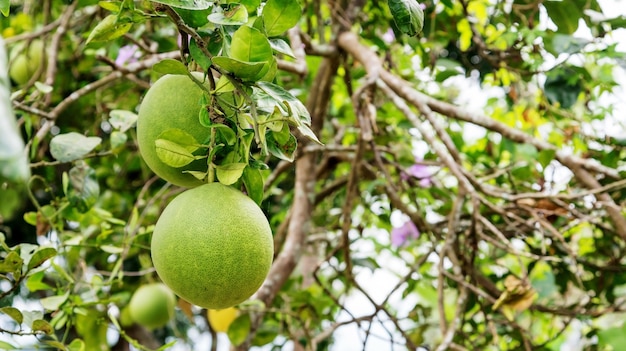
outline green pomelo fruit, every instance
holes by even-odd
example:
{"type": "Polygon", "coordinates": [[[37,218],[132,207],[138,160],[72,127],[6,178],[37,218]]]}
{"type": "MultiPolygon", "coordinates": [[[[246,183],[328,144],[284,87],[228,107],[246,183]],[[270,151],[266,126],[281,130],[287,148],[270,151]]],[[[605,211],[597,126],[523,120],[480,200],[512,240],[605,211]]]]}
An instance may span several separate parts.
{"type": "MultiPolygon", "coordinates": [[[[149,88],[140,106],[137,123],[137,137],[140,154],[150,169],[161,178],[176,185],[191,188],[204,183],[185,171],[192,171],[207,172],[207,159],[201,159],[194,161],[189,164],[179,168],[173,167],[165,163],[158,157],[155,143],[165,130],[179,129],[194,137],[199,144],[205,143],[210,135],[210,130],[199,123],[199,114],[202,107],[201,100],[204,91],[186,75],[165,75],[155,82],[153,86],[149,88]]],[[[202,82],[203,78],[202,73],[193,72],[194,76],[202,82]]],[[[201,148],[193,154],[200,155],[206,152],[206,148],[201,148]]],[[[187,139],[181,142],[189,142],[187,139]]]]}
{"type": "Polygon", "coordinates": [[[13,81],[19,85],[25,84],[30,80],[40,67],[42,62],[43,44],[41,40],[33,40],[27,48],[20,46],[15,48],[13,52],[19,52],[12,58],[9,69],[9,75],[13,81]]]}
{"type": "Polygon", "coordinates": [[[153,264],[162,281],[170,287],[180,297],[193,304],[210,309],[223,309],[241,303],[256,292],[267,276],[273,259],[273,241],[271,229],[265,215],[255,202],[239,191],[218,183],[212,183],[184,191],[168,204],[158,220],[154,229],[151,245],[153,264]]]}
{"type": "Polygon", "coordinates": [[[174,310],[176,303],[176,298],[172,291],[165,285],[160,283],[154,283],[139,287],[135,292],[132,297],[128,307],[130,315],[133,321],[150,329],[154,329],[164,326],[174,315],[174,310]]]}

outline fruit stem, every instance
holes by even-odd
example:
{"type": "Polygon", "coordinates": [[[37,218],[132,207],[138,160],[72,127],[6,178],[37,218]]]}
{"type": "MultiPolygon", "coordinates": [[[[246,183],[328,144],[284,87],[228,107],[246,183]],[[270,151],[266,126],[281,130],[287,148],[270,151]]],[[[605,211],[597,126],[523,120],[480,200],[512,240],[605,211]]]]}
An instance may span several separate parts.
{"type": "Polygon", "coordinates": [[[209,157],[207,163],[208,167],[207,182],[211,183],[215,181],[215,166],[213,162],[214,154],[213,155],[213,150],[215,146],[216,130],[216,128],[211,128],[211,134],[210,141],[208,149],[208,153],[209,157]]]}

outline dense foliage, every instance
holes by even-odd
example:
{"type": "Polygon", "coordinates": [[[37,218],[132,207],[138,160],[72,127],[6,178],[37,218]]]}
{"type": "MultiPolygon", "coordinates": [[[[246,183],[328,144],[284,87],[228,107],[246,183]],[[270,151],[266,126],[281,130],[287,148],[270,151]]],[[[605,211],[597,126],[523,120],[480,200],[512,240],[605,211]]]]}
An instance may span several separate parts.
{"type": "Polygon", "coordinates": [[[626,126],[623,102],[623,52],[617,42],[626,21],[596,0],[545,1],[537,0],[387,0],[242,0],[237,2],[197,0],[123,1],[0,0],[0,27],[8,58],[0,79],[0,349],[118,350],[141,349],[199,350],[228,345],[240,350],[268,344],[267,349],[324,350],[399,349],[422,350],[620,350],[625,348],[626,270],[626,126]],[[164,328],[148,329],[127,318],[127,305],[138,287],[159,281],[150,258],[150,239],[155,222],[168,202],[183,190],[151,173],[138,152],[135,124],[139,107],[148,88],[163,74],[191,75],[191,71],[205,72],[199,122],[211,131],[211,140],[196,140],[177,129],[160,137],[160,160],[178,168],[204,159],[203,168],[190,170],[197,179],[218,181],[239,188],[259,204],[272,225],[276,255],[268,278],[253,298],[241,304],[225,338],[211,328],[206,311],[178,299],[175,316],[164,328]]]}

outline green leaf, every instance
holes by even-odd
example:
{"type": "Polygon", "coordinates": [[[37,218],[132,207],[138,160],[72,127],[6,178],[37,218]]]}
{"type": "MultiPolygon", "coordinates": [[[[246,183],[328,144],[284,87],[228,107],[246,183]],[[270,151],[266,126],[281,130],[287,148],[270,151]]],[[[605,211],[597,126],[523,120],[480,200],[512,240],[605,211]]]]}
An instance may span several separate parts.
{"type": "Polygon", "coordinates": [[[163,74],[184,75],[190,74],[187,68],[182,62],[172,59],[164,59],[153,66],[153,71],[163,74]]]}
{"type": "Polygon", "coordinates": [[[270,44],[267,38],[259,30],[246,26],[242,26],[233,34],[229,56],[234,59],[245,62],[269,62],[273,57],[273,52],[270,44]]]}
{"type": "Polygon", "coordinates": [[[111,12],[116,13],[120,12],[121,11],[121,7],[120,4],[109,1],[99,1],[98,4],[100,7],[111,12]]]}
{"type": "Polygon", "coordinates": [[[55,248],[49,247],[42,247],[37,249],[33,255],[28,263],[28,269],[29,271],[39,266],[52,257],[56,256],[57,252],[55,248]]]}
{"type": "Polygon", "coordinates": [[[604,349],[604,346],[611,346],[613,350],[623,350],[626,346],[626,340],[624,336],[626,332],[626,322],[621,327],[617,327],[609,328],[603,330],[599,330],[597,334],[598,338],[598,345],[604,349]]]}
{"type": "Polygon", "coordinates": [[[181,17],[186,24],[193,28],[197,28],[201,27],[205,25],[209,22],[207,17],[212,13],[212,8],[211,7],[202,10],[192,9],[185,9],[179,8],[175,10],[181,17]]]}
{"type": "Polygon", "coordinates": [[[192,153],[199,149],[198,143],[193,136],[180,129],[168,129],[161,133],[155,141],[156,153],[160,160],[169,166],[178,168],[186,165],[197,159],[192,153]]]}
{"type": "Polygon", "coordinates": [[[582,82],[578,77],[580,76],[575,69],[566,66],[561,68],[560,66],[549,72],[544,84],[544,92],[546,96],[551,103],[560,102],[561,107],[566,109],[572,107],[577,100],[579,95],[583,89],[582,82]]]}
{"type": "Polygon", "coordinates": [[[211,6],[212,2],[205,0],[151,0],[151,1],[167,5],[178,8],[194,10],[202,10],[207,9],[211,6]]]}
{"type": "Polygon", "coordinates": [[[25,285],[29,291],[33,292],[37,291],[46,290],[50,290],[51,288],[48,284],[44,283],[43,280],[45,276],[45,272],[44,271],[40,271],[30,275],[26,281],[25,285]]]}
{"type": "Polygon", "coordinates": [[[295,137],[291,134],[289,140],[285,143],[278,143],[275,139],[272,132],[268,132],[266,135],[267,144],[269,152],[273,155],[281,159],[291,162],[293,162],[295,157],[295,152],[297,148],[297,141],[295,137]]]}
{"type": "Polygon", "coordinates": [[[129,22],[118,22],[118,18],[117,15],[111,14],[106,17],[96,25],[96,27],[92,30],[87,39],[86,44],[93,42],[109,41],[120,37],[129,31],[133,24],[129,22]]]}
{"type": "Polygon", "coordinates": [[[202,50],[198,46],[195,40],[191,39],[189,46],[190,55],[193,59],[204,71],[208,71],[212,63],[210,58],[206,56],[202,50]]]}
{"type": "Polygon", "coordinates": [[[265,66],[266,62],[246,62],[240,61],[232,58],[221,56],[212,58],[213,63],[225,70],[244,80],[253,80],[258,77],[265,66]]]}
{"type": "Polygon", "coordinates": [[[50,140],[50,152],[55,159],[61,162],[71,162],[82,158],[90,152],[101,143],[102,139],[98,137],[87,137],[81,134],[74,132],[57,135],[50,140]]]}
{"type": "Polygon", "coordinates": [[[22,257],[20,257],[19,253],[15,251],[10,251],[6,256],[0,263],[0,273],[16,273],[21,272],[23,261],[22,257]]]}
{"type": "Polygon", "coordinates": [[[537,156],[537,159],[544,169],[545,169],[550,162],[554,159],[556,152],[556,150],[545,149],[545,150],[540,151],[537,156]]]}
{"type": "Polygon", "coordinates": [[[85,343],[83,340],[79,339],[74,339],[68,346],[68,350],[71,351],[85,351],[85,343]]]}
{"type": "Polygon", "coordinates": [[[125,250],[122,248],[117,246],[111,245],[103,245],[99,248],[103,251],[110,254],[119,254],[123,252],[125,250]]]}
{"type": "Polygon", "coordinates": [[[546,32],[546,34],[543,38],[545,45],[546,50],[556,56],[560,55],[562,53],[571,54],[581,52],[587,44],[592,43],[589,40],[572,36],[572,35],[556,33],[552,32],[546,32]]]}
{"type": "Polygon", "coordinates": [[[264,7],[263,6],[262,16],[266,32],[269,37],[280,35],[297,24],[302,14],[302,10],[297,0],[268,0],[264,7]]]}
{"type": "Polygon", "coordinates": [[[10,12],[10,0],[0,0],[0,13],[6,17],[8,17],[10,12]]]}
{"type": "Polygon", "coordinates": [[[264,184],[262,175],[260,170],[251,168],[252,167],[245,167],[243,174],[243,180],[248,196],[253,200],[260,206],[263,199],[264,193],[264,184]]]}
{"type": "Polygon", "coordinates": [[[88,211],[98,200],[100,193],[100,187],[94,170],[83,163],[72,168],[69,172],[69,179],[71,186],[68,196],[70,202],[79,212],[84,213],[88,211]]]}
{"type": "MultiPolygon", "coordinates": [[[[17,348],[11,344],[8,343],[4,341],[0,341],[0,349],[3,350],[16,350],[17,348]]],[[[1,1],[3,0],[0,0],[1,1]]]]}
{"type": "Polygon", "coordinates": [[[230,7],[222,12],[217,12],[212,14],[208,16],[208,20],[213,23],[219,25],[245,25],[248,21],[248,13],[245,6],[238,4],[229,4],[230,7]]]}
{"type": "Polygon", "coordinates": [[[248,13],[251,14],[255,13],[260,5],[261,4],[261,0],[240,0],[237,2],[245,6],[248,13]]]}
{"type": "Polygon", "coordinates": [[[542,4],[546,9],[551,20],[557,25],[559,33],[572,34],[578,29],[579,20],[582,16],[582,13],[578,7],[571,4],[570,1],[561,1],[563,0],[553,1],[543,1],[542,4]]]}
{"type": "Polygon", "coordinates": [[[214,124],[209,127],[214,128],[215,128],[227,145],[231,145],[231,146],[235,144],[237,140],[237,137],[234,131],[229,127],[223,124],[214,124]]]}
{"type": "Polygon", "coordinates": [[[47,297],[40,299],[40,302],[45,309],[47,310],[54,311],[58,310],[60,306],[66,302],[69,296],[69,290],[65,293],[66,294],[47,297]]]}
{"type": "Polygon", "coordinates": [[[195,156],[181,145],[171,141],[163,139],[157,139],[155,142],[157,155],[161,161],[169,166],[179,168],[189,164],[195,160],[195,156]]]}
{"type": "Polygon", "coordinates": [[[125,132],[134,126],[138,118],[137,114],[130,111],[124,110],[115,109],[110,112],[108,121],[114,129],[116,129],[121,132],[125,132]]]}
{"type": "Polygon", "coordinates": [[[47,94],[53,91],[53,87],[42,83],[40,82],[34,82],[36,89],[45,94],[47,94]]]}
{"type": "Polygon", "coordinates": [[[41,331],[47,334],[52,334],[53,330],[52,326],[46,321],[41,319],[37,319],[35,320],[34,320],[31,327],[33,331],[41,331]]]}
{"type": "Polygon", "coordinates": [[[279,38],[274,38],[269,40],[271,48],[276,52],[290,57],[295,58],[295,56],[291,48],[288,43],[284,40],[279,38]]]}
{"type": "Polygon", "coordinates": [[[19,309],[13,307],[7,306],[9,307],[4,307],[0,308],[0,312],[1,312],[7,315],[13,319],[18,325],[22,324],[23,320],[23,315],[19,309]]]}
{"type": "Polygon", "coordinates": [[[311,121],[310,114],[302,102],[282,87],[270,82],[260,81],[255,84],[276,102],[283,112],[288,113],[293,113],[299,123],[310,125],[311,121]]]}
{"type": "Polygon", "coordinates": [[[388,5],[394,21],[398,28],[402,33],[414,36],[418,34],[422,31],[424,22],[424,14],[419,3],[415,0],[388,0],[388,5]]]}
{"type": "Polygon", "coordinates": [[[225,185],[231,185],[237,182],[242,175],[247,164],[245,163],[228,163],[228,164],[216,166],[216,174],[219,182],[225,185]]]}
{"type": "Polygon", "coordinates": [[[248,314],[243,314],[234,320],[230,326],[227,332],[228,337],[233,345],[237,346],[243,343],[246,339],[250,331],[251,326],[251,322],[250,318],[248,314]]]}

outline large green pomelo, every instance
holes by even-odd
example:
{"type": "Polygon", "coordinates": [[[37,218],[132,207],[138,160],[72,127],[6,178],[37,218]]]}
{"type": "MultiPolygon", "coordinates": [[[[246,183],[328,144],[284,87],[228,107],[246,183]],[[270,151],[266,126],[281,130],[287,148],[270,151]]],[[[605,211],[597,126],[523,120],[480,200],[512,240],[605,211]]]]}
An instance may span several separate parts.
{"type": "Polygon", "coordinates": [[[211,183],[184,191],[168,204],[158,220],[153,232],[151,246],[153,264],[162,281],[170,287],[177,295],[191,303],[208,309],[223,309],[244,301],[256,292],[267,276],[273,259],[273,241],[271,229],[265,215],[255,202],[239,191],[218,183],[211,183]]]}
{"type": "Polygon", "coordinates": [[[142,285],[136,290],[132,297],[128,307],[131,319],[140,324],[150,329],[154,329],[164,326],[174,315],[174,310],[176,303],[176,298],[172,291],[165,285],[160,283],[152,283],[154,284],[142,285]]]}
{"type": "MultiPolygon", "coordinates": [[[[204,183],[185,171],[194,171],[207,172],[207,159],[201,159],[179,168],[172,167],[164,163],[157,155],[155,142],[163,132],[169,129],[179,129],[191,135],[201,144],[206,142],[210,135],[210,130],[199,123],[199,114],[202,107],[201,100],[204,91],[186,75],[165,75],[155,82],[148,90],[140,106],[137,123],[137,139],[140,153],[146,163],[153,172],[163,179],[176,185],[191,188],[204,183]]],[[[203,73],[193,72],[194,76],[199,80],[203,80],[203,73]]],[[[194,154],[199,155],[206,152],[205,148],[201,148],[194,154]]]]}

